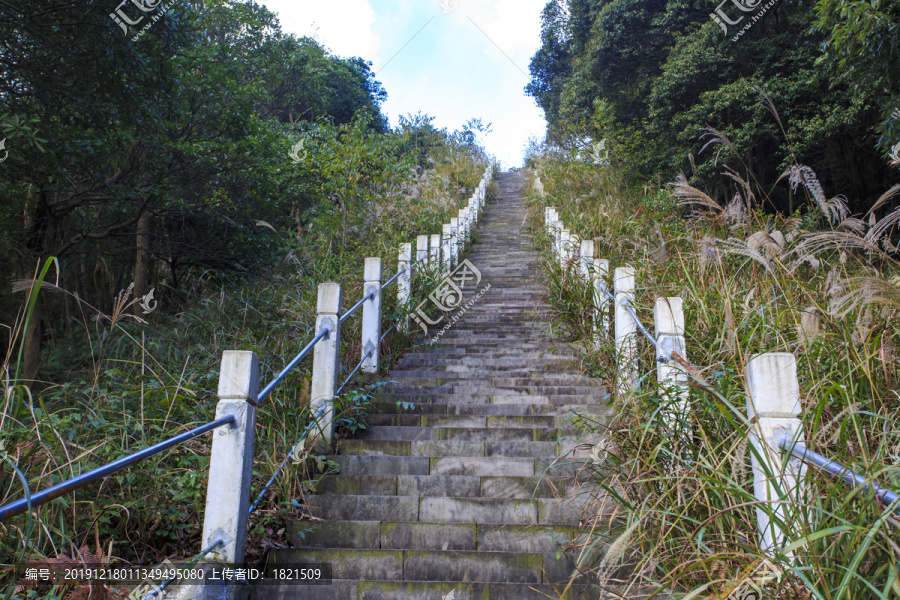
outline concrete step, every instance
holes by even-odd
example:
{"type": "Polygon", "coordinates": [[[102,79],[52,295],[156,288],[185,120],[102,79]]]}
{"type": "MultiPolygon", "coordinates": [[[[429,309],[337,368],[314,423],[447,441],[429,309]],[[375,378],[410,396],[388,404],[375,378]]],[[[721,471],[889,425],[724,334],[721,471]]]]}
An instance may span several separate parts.
{"type": "MultiPolygon", "coordinates": [[[[556,498],[564,496],[576,483],[576,478],[543,476],[535,477],[516,477],[461,475],[329,475],[322,478],[316,485],[317,496],[328,495],[377,495],[384,496],[395,495],[425,497],[477,497],[530,499],[535,497],[556,498]]],[[[586,479],[588,473],[584,473],[582,479],[586,479]]]]}
{"type": "Polygon", "coordinates": [[[328,563],[332,565],[333,577],[339,579],[410,581],[470,581],[524,583],[543,583],[544,555],[531,553],[406,550],[314,549],[280,551],[276,564],[304,565],[328,563]]]}
{"type": "Polygon", "coordinates": [[[509,429],[458,427],[383,426],[369,428],[360,434],[357,439],[374,439],[411,441],[446,440],[473,441],[555,441],[561,439],[568,439],[579,435],[578,430],[573,428],[565,429],[521,428],[509,429]]]}
{"type": "Polygon", "coordinates": [[[344,455],[385,455],[408,456],[447,457],[492,457],[496,456],[538,458],[554,458],[558,456],[559,444],[555,442],[480,442],[458,441],[405,441],[348,439],[338,442],[338,451],[344,455]]]}
{"type": "Polygon", "coordinates": [[[432,401],[410,401],[397,399],[393,402],[377,402],[372,405],[373,414],[423,414],[455,416],[559,416],[573,411],[583,415],[608,416],[612,409],[604,402],[591,403],[590,399],[580,396],[551,397],[543,396],[532,397],[522,396],[495,396],[488,402],[476,404],[443,403],[439,400],[451,400],[447,396],[429,398],[432,401]],[[533,403],[530,398],[538,400],[533,403]]]}
{"type": "Polygon", "coordinates": [[[576,418],[570,414],[554,415],[538,415],[516,416],[503,415],[483,416],[474,415],[396,414],[370,414],[367,420],[370,427],[389,426],[423,427],[464,428],[477,429],[490,428],[514,428],[547,429],[572,427],[575,422],[576,418]]]}
{"type": "MultiPolygon", "coordinates": [[[[300,599],[305,600],[444,600],[450,596],[455,600],[544,600],[561,598],[550,584],[478,583],[437,581],[425,582],[367,581],[363,582],[340,580],[329,586],[322,585],[301,587],[287,585],[279,587],[273,586],[262,587],[257,591],[256,600],[300,599]]],[[[581,584],[575,584],[562,596],[562,600],[599,600],[602,593],[598,587],[581,584]]],[[[557,587],[560,593],[566,588],[564,584],[557,587]]],[[[637,600],[638,596],[629,594],[628,598],[637,600]]],[[[602,598],[609,598],[608,594],[602,598]]]]}

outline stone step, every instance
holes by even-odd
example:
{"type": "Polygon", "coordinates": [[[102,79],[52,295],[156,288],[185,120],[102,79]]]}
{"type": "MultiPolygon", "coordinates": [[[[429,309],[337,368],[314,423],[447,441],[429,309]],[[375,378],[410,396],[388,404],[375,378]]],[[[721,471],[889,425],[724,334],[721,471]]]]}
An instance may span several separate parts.
{"type": "Polygon", "coordinates": [[[374,521],[389,515],[392,520],[412,522],[465,523],[487,524],[554,525],[579,526],[583,518],[611,513],[612,503],[600,490],[565,498],[538,498],[432,497],[357,495],[329,495],[309,497],[310,511],[316,518],[332,521],[361,520],[374,521]]]}
{"type": "Polygon", "coordinates": [[[530,367],[511,369],[502,371],[486,369],[474,370],[453,370],[449,369],[433,370],[422,368],[406,370],[402,369],[391,370],[390,378],[401,383],[411,379],[432,381],[429,385],[437,385],[454,380],[484,381],[491,382],[501,380],[497,385],[535,385],[546,383],[553,385],[561,385],[561,382],[573,382],[590,381],[579,373],[554,372],[530,367]],[[505,384],[509,380],[515,383],[505,384]]]}
{"type": "Polygon", "coordinates": [[[315,523],[294,521],[288,524],[287,536],[294,548],[327,549],[367,549],[453,551],[507,551],[546,554],[571,541],[583,539],[587,530],[574,527],[494,524],[409,522],[383,521],[340,521],[315,523]]]}
{"type": "Polygon", "coordinates": [[[555,498],[564,496],[575,484],[576,480],[572,477],[509,477],[462,475],[329,475],[322,478],[316,485],[317,496],[328,495],[395,495],[429,497],[443,497],[447,496],[528,499],[536,497],[555,498]]]}
{"type": "Polygon", "coordinates": [[[395,407],[398,402],[415,404],[444,404],[454,406],[466,405],[473,406],[494,404],[509,405],[535,406],[535,410],[541,410],[546,406],[562,406],[582,404],[590,404],[598,406],[608,406],[611,397],[604,387],[590,393],[550,395],[512,392],[508,390],[493,390],[487,388],[483,391],[498,393],[464,394],[439,390],[429,392],[404,390],[380,392],[376,397],[377,403],[392,403],[395,407]]]}
{"type": "Polygon", "coordinates": [[[370,428],[359,435],[357,439],[375,439],[409,441],[449,440],[472,441],[555,441],[561,438],[566,439],[579,436],[578,429],[568,429],[520,428],[510,429],[459,427],[381,426],[370,428]]]}
{"type": "MultiPolygon", "coordinates": [[[[321,585],[300,587],[291,585],[261,587],[256,593],[256,600],[280,600],[284,598],[308,600],[444,600],[450,596],[455,600],[543,600],[560,598],[552,584],[479,583],[436,581],[432,582],[358,581],[338,580],[331,585],[321,585]]],[[[563,596],[561,600],[599,600],[601,594],[600,587],[574,583],[563,596]]],[[[563,584],[558,587],[560,593],[567,587],[563,584]]],[[[638,596],[630,595],[627,597],[637,600],[638,596]]]]}
{"type": "Polygon", "coordinates": [[[442,393],[464,395],[544,395],[552,396],[561,395],[582,395],[600,397],[605,396],[607,392],[605,386],[599,385],[505,385],[499,383],[495,379],[486,385],[473,384],[463,380],[459,384],[440,386],[415,385],[414,382],[407,381],[402,385],[395,385],[390,388],[391,392],[397,394],[419,394],[442,393]]]}
{"type": "Polygon", "coordinates": [[[504,552],[401,550],[320,549],[304,549],[279,552],[277,563],[295,565],[328,563],[332,565],[333,577],[340,579],[411,581],[433,581],[440,580],[486,582],[543,583],[544,558],[543,554],[504,552]]]}
{"type": "Polygon", "coordinates": [[[338,453],[345,455],[380,455],[446,457],[492,457],[496,456],[511,457],[554,458],[558,456],[559,442],[481,442],[459,441],[403,441],[346,439],[338,443],[338,453]]]}
{"type": "Polygon", "coordinates": [[[514,428],[537,429],[571,428],[575,423],[577,417],[570,414],[554,415],[530,415],[520,416],[498,415],[489,416],[470,415],[402,414],[370,414],[367,420],[370,427],[388,426],[460,428],[481,429],[505,429],[514,428]]]}
{"type": "Polygon", "coordinates": [[[442,397],[430,397],[425,400],[407,400],[398,398],[393,402],[376,402],[371,405],[374,414],[402,414],[462,416],[559,416],[573,412],[586,415],[605,416],[613,410],[604,402],[592,402],[585,396],[557,397],[552,400],[546,396],[495,396],[480,403],[466,403],[446,402],[454,398],[442,397]]]}

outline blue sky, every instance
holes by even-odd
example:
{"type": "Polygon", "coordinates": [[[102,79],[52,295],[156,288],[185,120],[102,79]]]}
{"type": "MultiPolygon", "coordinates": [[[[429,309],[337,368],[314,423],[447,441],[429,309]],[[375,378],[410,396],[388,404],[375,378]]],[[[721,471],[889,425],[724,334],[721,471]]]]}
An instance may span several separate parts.
{"type": "Polygon", "coordinates": [[[477,117],[493,124],[493,132],[481,142],[507,167],[521,165],[525,145],[531,136],[543,137],[546,126],[540,109],[524,92],[530,59],[540,44],[540,13],[547,0],[262,0],[263,4],[279,14],[285,32],[313,37],[336,54],[343,56],[360,56],[373,63],[373,69],[389,94],[384,109],[395,126],[399,116],[421,111],[435,117],[437,126],[458,129],[470,118],[477,117]]]}

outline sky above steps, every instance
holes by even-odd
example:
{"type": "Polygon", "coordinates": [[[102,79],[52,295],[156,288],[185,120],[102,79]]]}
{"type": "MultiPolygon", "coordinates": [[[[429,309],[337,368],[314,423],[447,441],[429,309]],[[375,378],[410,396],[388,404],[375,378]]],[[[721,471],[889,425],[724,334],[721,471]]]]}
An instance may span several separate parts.
{"type": "Polygon", "coordinates": [[[540,14],[547,0],[261,0],[267,7],[278,13],[285,32],[314,38],[340,57],[360,56],[373,63],[373,69],[390,95],[383,109],[395,126],[400,116],[422,111],[434,117],[437,126],[458,129],[470,118],[477,117],[493,124],[493,132],[479,141],[507,167],[521,165],[525,146],[531,136],[543,138],[546,125],[541,111],[523,91],[530,79],[528,68],[531,58],[540,45],[540,14]]]}

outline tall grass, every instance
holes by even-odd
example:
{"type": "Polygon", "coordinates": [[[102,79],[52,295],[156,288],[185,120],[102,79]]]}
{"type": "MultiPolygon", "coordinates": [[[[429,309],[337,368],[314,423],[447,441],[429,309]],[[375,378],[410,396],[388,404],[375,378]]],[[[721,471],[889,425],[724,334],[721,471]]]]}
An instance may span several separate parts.
{"type": "Polygon", "coordinates": [[[567,227],[584,239],[595,239],[599,256],[610,259],[613,268],[628,265],[637,269],[636,309],[643,322],[652,325],[655,298],[678,295],[684,299],[688,358],[696,368],[691,378],[689,422],[694,435],[685,448],[673,442],[662,419],[662,394],[655,377],[655,355],[648,343],[641,343],[641,389],[616,403],[616,417],[602,430],[604,465],[596,471],[596,481],[618,500],[622,514],[602,536],[613,544],[612,556],[586,563],[583,571],[603,581],[625,563],[634,577],[664,593],[686,598],[726,598],[763,559],[770,559],[788,574],[767,592],[769,598],[815,598],[823,600],[900,597],[896,507],[884,506],[869,492],[851,488],[811,468],[807,474],[808,491],[788,522],[790,546],[770,556],[759,548],[750,462],[744,374],[750,355],[773,351],[794,353],[799,365],[803,425],[808,447],[896,489],[900,489],[900,432],[894,417],[900,404],[896,350],[900,330],[895,233],[897,212],[850,216],[840,198],[826,199],[812,171],[795,165],[784,177],[807,198],[806,205],[792,216],[765,213],[766,194],[731,170],[741,194],[729,204],[709,197],[685,177],[665,189],[633,187],[612,169],[547,155],[533,159],[530,213],[534,235],[545,250],[546,278],[555,311],[574,340],[584,340],[589,373],[611,380],[615,371],[614,350],[608,342],[595,351],[590,341],[593,306],[588,288],[582,281],[550,260],[543,228],[543,206],[556,206],[567,227]]]}

